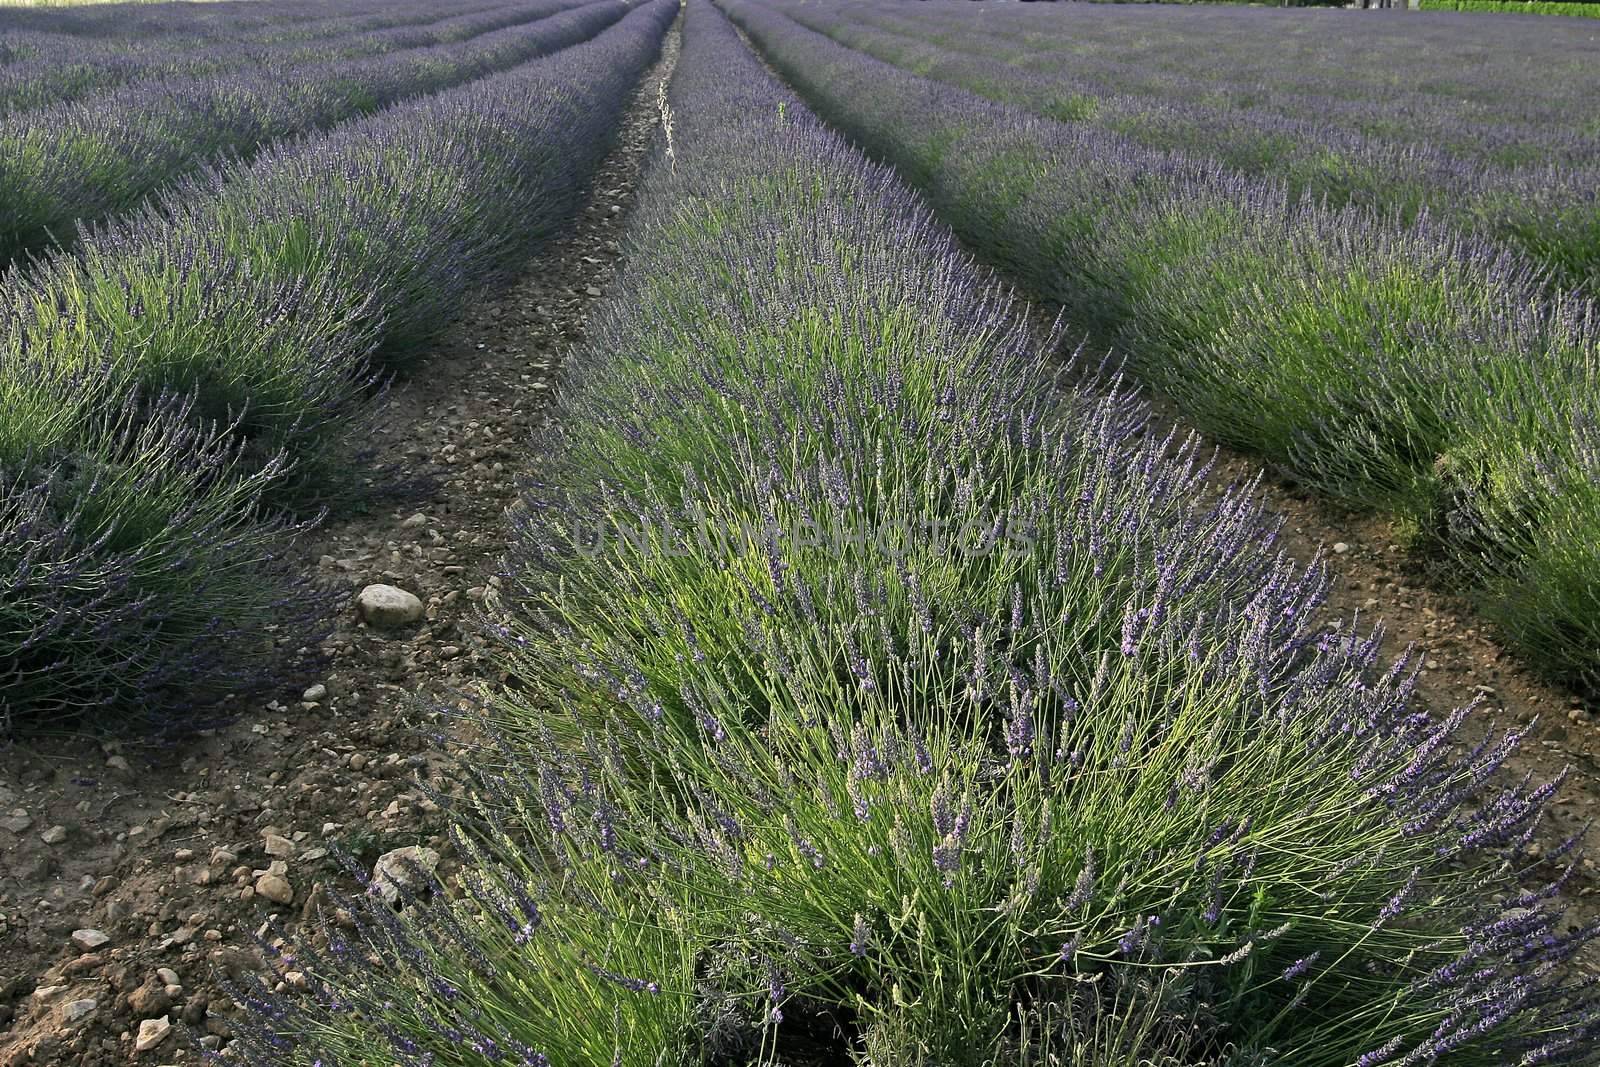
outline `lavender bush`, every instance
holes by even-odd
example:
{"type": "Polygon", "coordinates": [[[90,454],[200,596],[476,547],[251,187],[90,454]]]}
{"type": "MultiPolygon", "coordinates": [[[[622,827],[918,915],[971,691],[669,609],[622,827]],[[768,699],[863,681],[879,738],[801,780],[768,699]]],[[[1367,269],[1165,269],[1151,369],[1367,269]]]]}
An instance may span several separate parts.
{"type": "MultiPolygon", "coordinates": [[[[1149,75],[1149,64],[1084,62],[1086,47],[1076,29],[1104,30],[1067,19],[1008,25],[936,4],[932,18],[885,15],[883,5],[841,4],[787,8],[803,24],[897,66],[1054,119],[1085,123],[1149,147],[1211,158],[1243,173],[1267,175],[1283,182],[1293,196],[1371,207],[1388,219],[1414,220],[1421,211],[1488,234],[1528,252],[1568,283],[1592,285],[1600,258],[1600,216],[1595,204],[1595,138],[1569,128],[1580,123],[1543,118],[1536,127],[1420,121],[1397,115],[1393,99],[1372,103],[1367,111],[1344,115],[1335,107],[1280,112],[1286,73],[1306,57],[1290,53],[1283,68],[1256,72],[1270,87],[1241,85],[1192,70],[1182,79],[1149,75]],[[1038,40],[1055,32],[1053,47],[1038,40]]],[[[1252,43],[1300,14],[1266,14],[1260,25],[1234,17],[1235,34],[1249,33],[1252,43]]],[[[1192,50],[1192,36],[1175,34],[1165,45],[1174,50],[1192,50]]],[[[1236,42],[1218,35],[1214,44],[1237,51],[1236,42]]],[[[1199,18],[1200,31],[1215,29],[1199,18]]],[[[1156,64],[1169,58],[1156,50],[1156,64]]]]}
{"type": "MultiPolygon", "coordinates": [[[[396,108],[316,137],[274,147],[256,159],[185,183],[148,209],[93,231],[77,254],[59,254],[7,279],[0,359],[29,357],[68,377],[96,367],[113,388],[193,392],[201,415],[230,421],[266,455],[291,448],[299,475],[282,486],[284,495],[327,488],[329,449],[359,430],[369,390],[431,334],[468,293],[557,224],[606,146],[630,68],[603,75],[617,48],[603,34],[595,40],[407,108],[396,108]],[[519,211],[518,227],[505,227],[506,211],[519,211]]],[[[625,5],[607,3],[554,16],[545,23],[545,46],[591,37],[626,14],[625,5]]]]}
{"type": "Polygon", "coordinates": [[[457,8],[447,16],[431,5],[395,5],[376,14],[359,14],[360,6],[347,3],[327,11],[344,12],[311,17],[302,12],[291,21],[229,27],[224,48],[207,20],[135,35],[117,34],[86,37],[69,34],[7,29],[7,9],[0,12],[0,113],[20,111],[52,103],[79,100],[136,80],[161,77],[171,80],[225,72],[366,55],[447,42],[516,22],[517,5],[501,3],[457,8]]]}
{"type": "Polygon", "coordinates": [[[193,184],[156,210],[95,232],[78,256],[54,256],[29,277],[9,277],[0,350],[0,469],[5,476],[0,528],[5,595],[0,602],[0,662],[10,719],[51,726],[68,712],[158,708],[215,695],[208,682],[249,677],[264,637],[276,627],[292,650],[326,602],[288,580],[287,527],[264,509],[287,501],[301,503],[330,485],[332,445],[359,428],[383,359],[393,365],[474,286],[557,223],[603,151],[624,101],[669,17],[660,5],[633,10],[618,5],[565,16],[568,31],[597,38],[548,59],[293,146],[193,184]],[[504,229],[508,208],[523,212],[517,232],[504,229]]]}
{"type": "Polygon", "coordinates": [[[55,242],[70,244],[82,223],[129,209],[154,191],[207,162],[256,152],[262,145],[321,128],[411,97],[471,81],[587,39],[619,16],[620,4],[603,2],[573,11],[573,0],[534,0],[487,24],[513,23],[457,41],[341,61],[264,65],[255,72],[225,72],[177,82],[163,76],[133,83],[91,99],[6,115],[0,122],[0,256],[12,258],[55,242]]]}
{"type": "Polygon", "coordinates": [[[165,396],[108,398],[99,395],[91,372],[69,381],[25,367],[9,366],[0,396],[0,734],[71,729],[85,724],[146,732],[193,727],[204,721],[205,709],[227,694],[249,692],[304,646],[315,642],[332,605],[331,596],[300,578],[293,550],[300,527],[263,514],[263,497],[280,473],[282,460],[244,465],[226,428],[198,422],[187,403],[165,396]]]}
{"type": "MultiPolygon", "coordinates": [[[[1600,535],[1600,514],[1544,499],[1536,467],[1577,470],[1592,446],[1599,353],[1592,305],[1581,295],[1547,292],[1542,271],[1522,257],[1424,217],[1402,227],[1358,207],[1333,208],[1297,199],[1281,184],[1241,176],[1211,160],[1146,148],[1087,126],[1042,119],[849,51],[764,4],[729,5],[774,62],[845,130],[901,169],[968,241],[1041,294],[1062,302],[1075,322],[1122,341],[1140,375],[1160,385],[1202,429],[1282,462],[1304,481],[1356,504],[1392,511],[1422,544],[1445,551],[1455,575],[1472,581],[1487,566],[1511,582],[1539,567],[1520,547],[1558,538],[1562,556],[1580,558],[1600,535]],[[1500,515],[1498,544],[1484,544],[1485,525],[1461,513],[1500,515]],[[1479,477],[1480,455],[1494,454],[1497,474],[1479,477]],[[1513,500],[1486,499],[1512,484],[1526,488],[1513,500]]],[[[1598,668],[1593,617],[1579,613],[1550,626],[1508,625],[1526,656],[1562,681],[1585,686],[1598,668]]],[[[1596,576],[1561,568],[1543,571],[1544,581],[1563,573],[1574,585],[1552,605],[1583,604],[1595,595],[1596,576]]]]}
{"type": "Polygon", "coordinates": [[[316,977],[306,1001],[248,992],[257,1025],[239,1047],[244,1062],[543,1064],[778,1061],[794,1026],[822,1011],[846,1028],[849,1055],[874,1064],[1589,1063],[1600,1016],[1567,961],[1597,931],[1565,928],[1557,900],[1564,874],[1523,851],[1554,786],[1498,776],[1517,735],[1457,747],[1463,711],[1437,722],[1411,706],[1408,666],[1376,663],[1376,636],[1312,625],[1326,578],[1283,557],[1248,486],[1207,493],[1195,448],[1152,431],[1145,407],[1110,374],[1085,367],[1086,385],[1055,383],[1029,330],[891,173],[862,159],[768,76],[714,7],[691,4],[659,147],[630,236],[629,263],[573,364],[532,486],[516,518],[502,636],[512,687],[465,775],[471,801],[456,811],[460,874],[395,912],[366,899],[346,905],[357,933],[327,928],[328,950],[283,961],[316,977]]]}

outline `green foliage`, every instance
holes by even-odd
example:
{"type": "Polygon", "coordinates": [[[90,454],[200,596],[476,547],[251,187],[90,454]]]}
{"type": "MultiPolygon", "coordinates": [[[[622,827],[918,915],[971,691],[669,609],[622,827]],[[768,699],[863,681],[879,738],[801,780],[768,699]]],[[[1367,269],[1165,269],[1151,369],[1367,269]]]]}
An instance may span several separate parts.
{"type": "Polygon", "coordinates": [[[1579,2],[1572,0],[1420,0],[1420,9],[1468,12],[1517,13],[1590,17],[1600,17],[1600,4],[1579,2]]]}

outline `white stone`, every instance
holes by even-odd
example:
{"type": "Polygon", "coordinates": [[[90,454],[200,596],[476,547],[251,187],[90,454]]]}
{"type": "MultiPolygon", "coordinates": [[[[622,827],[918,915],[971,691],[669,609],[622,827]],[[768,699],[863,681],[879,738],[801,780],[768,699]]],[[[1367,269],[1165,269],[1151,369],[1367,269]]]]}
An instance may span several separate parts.
{"type": "Polygon", "coordinates": [[[82,951],[89,952],[109,942],[111,938],[103,932],[96,929],[85,928],[73,931],[71,935],[72,943],[82,951]]]}
{"type": "Polygon", "coordinates": [[[155,1047],[165,1040],[171,1031],[171,1025],[168,1015],[158,1018],[142,1020],[140,1024],[135,1044],[136,1051],[143,1052],[155,1047]]]}
{"type": "Polygon", "coordinates": [[[392,906],[398,903],[401,897],[401,889],[415,889],[419,887],[420,877],[415,867],[430,873],[434,871],[440,860],[439,852],[424,846],[407,846],[384,853],[375,863],[373,871],[373,884],[380,896],[392,906]]]}
{"type": "Polygon", "coordinates": [[[278,834],[268,833],[263,836],[264,850],[268,856],[284,858],[291,857],[296,853],[296,847],[292,841],[278,834]]]}
{"type": "Polygon", "coordinates": [[[422,617],[424,610],[423,602],[412,593],[391,585],[371,584],[362,589],[357,598],[358,609],[363,619],[371,625],[378,627],[397,627],[416,622],[422,617]]]}
{"type": "Polygon", "coordinates": [[[324,684],[318,683],[306,689],[302,695],[302,699],[307,702],[318,702],[325,698],[327,694],[327,688],[324,684]]]}
{"type": "Polygon", "coordinates": [[[294,894],[293,889],[287,878],[279,874],[267,873],[258,878],[254,887],[256,893],[270,901],[286,906],[292,902],[294,894]]]}
{"type": "Polygon", "coordinates": [[[63,1012],[63,1021],[69,1025],[74,1024],[93,1014],[97,1009],[98,1005],[96,999],[86,998],[73,1001],[67,1004],[63,1012]]]}

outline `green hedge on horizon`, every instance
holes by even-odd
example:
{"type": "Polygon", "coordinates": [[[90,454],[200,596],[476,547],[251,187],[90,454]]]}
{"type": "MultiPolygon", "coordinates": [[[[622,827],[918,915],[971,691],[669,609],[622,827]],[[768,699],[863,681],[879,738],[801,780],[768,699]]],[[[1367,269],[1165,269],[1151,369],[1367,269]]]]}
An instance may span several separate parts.
{"type": "Polygon", "coordinates": [[[1420,0],[1420,9],[1446,11],[1559,15],[1600,18],[1600,3],[1586,2],[1575,2],[1571,0],[1420,0]]]}

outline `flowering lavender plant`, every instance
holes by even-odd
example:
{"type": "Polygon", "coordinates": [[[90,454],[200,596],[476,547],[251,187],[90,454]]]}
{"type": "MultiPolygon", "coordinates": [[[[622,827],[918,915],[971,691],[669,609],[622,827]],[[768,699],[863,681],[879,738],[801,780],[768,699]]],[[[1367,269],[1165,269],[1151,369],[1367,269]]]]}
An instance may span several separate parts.
{"type": "Polygon", "coordinates": [[[1194,447],[1165,437],[1115,375],[1084,366],[1079,382],[1055,382],[1029,329],[890,172],[863,160],[769,77],[714,7],[692,3],[670,95],[673,152],[653,167],[631,232],[629,265],[569,373],[559,414],[516,522],[501,636],[513,687],[496,701],[485,747],[470,754],[457,886],[440,901],[354,917],[359,935],[313,963],[320,991],[310,1003],[255,994],[254,1062],[618,1063],[776,1061],[797,1021],[825,1010],[845,1029],[849,1050],[876,1063],[1301,1064],[1591,1062],[1597,1008],[1568,962],[1596,931],[1565,929],[1557,900],[1564,875],[1523,852],[1555,783],[1507,782],[1498,773],[1519,738],[1499,733],[1458,748],[1463,710],[1440,722],[1413,707],[1408,665],[1378,663],[1376,635],[1314,624],[1326,579],[1283,558],[1248,486],[1207,493],[1194,447]],[[1038,536],[1023,550],[974,556],[906,534],[828,549],[764,532],[735,557],[676,533],[672,515],[697,508],[761,532],[846,512],[879,529],[916,530],[923,515],[1023,519],[1038,536]],[[576,506],[651,518],[651,538],[585,557],[571,534],[576,506]]]}
{"type": "Polygon", "coordinates": [[[593,35],[622,14],[621,4],[599,3],[574,12],[572,0],[535,0],[520,6],[508,27],[503,20],[489,20],[485,30],[466,39],[329,62],[269,63],[255,73],[226,68],[219,73],[176,81],[164,75],[137,81],[91,99],[37,108],[0,117],[0,258],[45,250],[53,241],[70,244],[83,223],[131,209],[155,190],[210,163],[253,154],[265,145],[506,69],[593,35]]]}
{"type": "MultiPolygon", "coordinates": [[[[775,63],[841,128],[898,167],[965,239],[1037,292],[1062,303],[1074,322],[1125,345],[1133,371],[1165,392],[1203,430],[1272,458],[1307,483],[1355,504],[1389,511],[1417,544],[1446,558],[1458,582],[1491,604],[1517,575],[1554,590],[1542,603],[1562,614],[1552,626],[1509,621],[1505,633],[1560,681],[1588,686],[1600,667],[1585,606],[1596,598],[1596,572],[1550,560],[1582,560],[1600,535],[1600,512],[1585,492],[1553,500],[1544,486],[1580,479],[1595,423],[1600,344],[1595,306],[1585,293],[1552,290],[1547,270],[1528,257],[1422,213],[1408,224],[1358,204],[1335,207],[1299,197],[1282,180],[1239,174],[1212,157],[1145,146],[1089,123],[1053,121],[854,52],[788,17],[789,5],[740,1],[728,7],[775,63]],[[1536,547],[1546,539],[1560,544],[1551,555],[1536,547]],[[1461,515],[1497,515],[1490,523],[1461,515]]],[[[1589,201],[1571,200],[1573,217],[1551,225],[1577,235],[1589,201]]],[[[1539,176],[1528,170],[1516,189],[1540,189],[1539,176]]],[[[828,21],[808,7],[794,9],[799,19],[828,21]]]]}
{"type": "Polygon", "coordinates": [[[0,403],[0,733],[63,730],[83,725],[153,731],[193,728],[225,694],[249,692],[305,645],[314,644],[332,607],[332,595],[298,577],[292,549],[300,527],[263,513],[263,498],[279,475],[282,459],[244,464],[226,429],[196,420],[190,404],[164,395],[103,402],[88,375],[66,383],[12,367],[0,403]],[[75,424],[62,417],[75,408],[75,424]]]}

